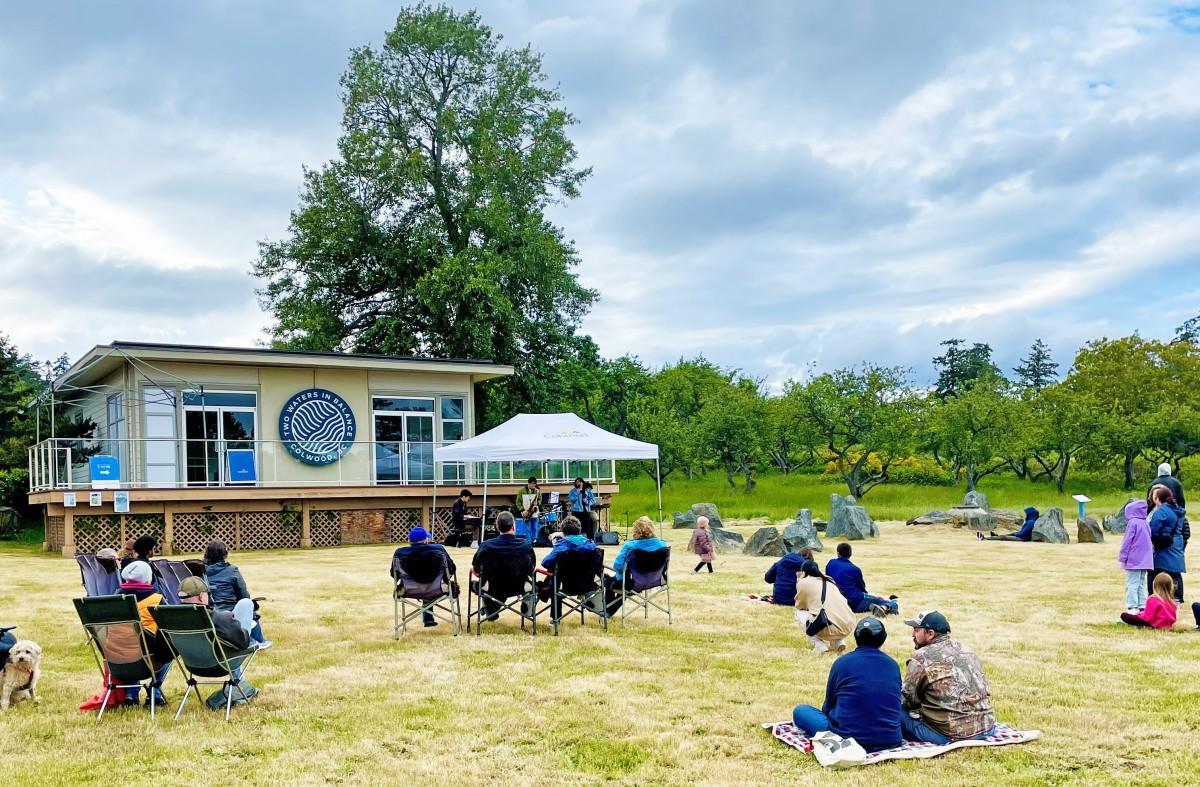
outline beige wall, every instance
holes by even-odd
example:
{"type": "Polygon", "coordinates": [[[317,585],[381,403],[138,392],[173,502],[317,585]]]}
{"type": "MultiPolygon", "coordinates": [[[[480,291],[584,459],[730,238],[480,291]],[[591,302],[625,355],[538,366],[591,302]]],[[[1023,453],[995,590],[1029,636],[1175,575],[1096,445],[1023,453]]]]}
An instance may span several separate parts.
{"type": "MultiPolygon", "coordinates": [[[[144,385],[160,385],[180,390],[202,385],[209,390],[252,390],[258,394],[257,435],[261,441],[279,441],[278,417],[286,401],[296,393],[312,387],[325,388],[339,395],[351,406],[356,422],[356,445],[339,462],[323,467],[308,466],[293,458],[280,443],[263,443],[258,448],[259,479],[265,483],[284,482],[313,483],[347,481],[368,483],[372,480],[373,450],[367,443],[374,438],[371,410],[371,395],[462,396],[466,401],[465,423],[466,437],[473,435],[473,394],[471,374],[399,372],[321,367],[247,366],[198,363],[158,362],[154,365],[162,372],[152,374],[150,383],[140,374],[134,375],[127,398],[140,398],[144,385]]],[[[140,408],[129,410],[127,429],[131,438],[142,435],[144,418],[140,408]]],[[[102,396],[99,400],[100,417],[97,421],[102,433],[105,425],[102,396]]],[[[435,437],[441,437],[440,412],[435,412],[435,437]]],[[[178,422],[179,438],[183,438],[183,419],[181,411],[178,422]]],[[[181,454],[179,467],[182,475],[185,465],[181,454]]],[[[133,469],[140,479],[141,468],[133,469]]]]}

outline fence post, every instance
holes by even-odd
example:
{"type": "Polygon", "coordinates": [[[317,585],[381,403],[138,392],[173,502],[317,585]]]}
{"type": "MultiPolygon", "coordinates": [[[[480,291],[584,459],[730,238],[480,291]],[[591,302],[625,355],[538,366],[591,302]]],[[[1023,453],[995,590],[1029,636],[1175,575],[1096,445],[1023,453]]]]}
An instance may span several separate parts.
{"type": "Polygon", "coordinates": [[[75,553],[74,512],[68,509],[64,509],[64,527],[63,540],[61,550],[64,557],[73,557],[75,553]]]}
{"type": "Polygon", "coordinates": [[[173,510],[168,507],[164,507],[164,520],[163,543],[162,550],[164,555],[174,554],[174,535],[173,510]]]}
{"type": "Polygon", "coordinates": [[[312,546],[311,533],[310,510],[310,504],[306,502],[301,504],[301,523],[300,548],[308,548],[312,546]]]}

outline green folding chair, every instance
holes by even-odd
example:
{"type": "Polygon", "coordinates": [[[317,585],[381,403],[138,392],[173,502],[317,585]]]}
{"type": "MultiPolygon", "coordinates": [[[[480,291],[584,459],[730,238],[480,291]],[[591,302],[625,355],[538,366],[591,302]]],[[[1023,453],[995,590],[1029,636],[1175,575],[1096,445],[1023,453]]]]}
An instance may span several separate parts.
{"type": "Polygon", "coordinates": [[[206,606],[189,604],[161,605],[150,609],[159,629],[159,636],[163,636],[174,654],[188,686],[175,716],[177,720],[182,713],[191,691],[203,702],[198,685],[219,685],[226,694],[225,720],[229,720],[236,689],[240,700],[249,700],[253,695],[247,694],[242,684],[245,674],[257,651],[254,644],[243,651],[230,647],[219,639],[209,610],[206,606]]]}
{"type": "MultiPolygon", "coordinates": [[[[73,600],[78,616],[88,635],[105,687],[97,719],[101,719],[107,707],[110,695],[117,688],[129,689],[142,688],[145,681],[148,696],[153,698],[155,689],[161,688],[156,682],[154,657],[150,650],[134,595],[126,594],[81,597],[73,600]]],[[[151,719],[155,716],[155,701],[150,702],[151,719]]]]}

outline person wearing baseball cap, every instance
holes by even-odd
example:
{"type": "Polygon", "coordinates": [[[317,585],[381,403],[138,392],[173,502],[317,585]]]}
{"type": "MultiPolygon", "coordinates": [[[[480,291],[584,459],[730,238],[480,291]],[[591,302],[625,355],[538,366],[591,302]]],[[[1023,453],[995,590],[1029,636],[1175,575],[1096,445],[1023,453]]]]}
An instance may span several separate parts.
{"type": "Polygon", "coordinates": [[[837,658],[831,667],[828,678],[824,703],[821,709],[808,705],[797,705],[793,711],[793,722],[808,738],[826,729],[845,738],[852,738],[868,751],[877,751],[898,746],[903,743],[901,730],[904,714],[901,704],[901,679],[899,666],[894,659],[880,650],[888,635],[883,624],[878,618],[868,617],[859,621],[854,630],[856,649],[837,658]]]}
{"type": "MultiPolygon", "coordinates": [[[[190,604],[209,607],[217,637],[224,646],[237,651],[246,650],[252,646],[258,649],[263,649],[261,644],[252,639],[251,632],[254,626],[254,601],[249,598],[240,599],[231,610],[217,609],[210,607],[209,587],[204,578],[192,576],[181,580],[178,593],[182,604],[190,604]]],[[[242,678],[242,667],[236,667],[234,673],[241,690],[233,701],[234,706],[244,704],[257,695],[258,689],[242,678]]],[[[211,709],[225,708],[226,697],[224,689],[211,695],[205,702],[211,709]]]]}
{"type": "Polygon", "coordinates": [[[913,629],[914,652],[907,663],[907,670],[901,691],[903,707],[909,712],[902,721],[902,732],[905,740],[940,744],[946,744],[957,740],[986,738],[993,733],[995,725],[989,687],[978,658],[970,648],[950,637],[951,627],[945,615],[936,610],[927,610],[904,622],[913,629]]]}
{"type": "MultiPolygon", "coordinates": [[[[454,580],[456,572],[456,565],[444,546],[432,542],[431,535],[424,527],[419,526],[411,529],[409,533],[409,545],[396,549],[393,555],[390,573],[394,580],[400,579],[400,566],[410,560],[421,561],[423,557],[436,555],[442,560],[447,576],[450,580],[453,594],[457,595],[457,585],[454,580]]],[[[423,609],[422,617],[425,628],[439,625],[431,612],[423,609]]],[[[432,560],[437,558],[426,557],[425,560],[432,560]]]]}

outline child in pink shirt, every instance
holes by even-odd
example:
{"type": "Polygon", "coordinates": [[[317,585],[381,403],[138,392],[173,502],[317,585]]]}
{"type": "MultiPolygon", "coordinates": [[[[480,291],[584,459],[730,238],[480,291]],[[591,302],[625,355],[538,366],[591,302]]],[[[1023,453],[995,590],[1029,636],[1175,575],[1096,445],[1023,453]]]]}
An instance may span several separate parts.
{"type": "Polygon", "coordinates": [[[1121,613],[1121,621],[1127,624],[1140,627],[1150,627],[1158,629],[1169,629],[1175,624],[1177,615],[1174,581],[1169,574],[1161,573],[1153,580],[1153,592],[1147,600],[1145,608],[1140,614],[1121,613]]]}

